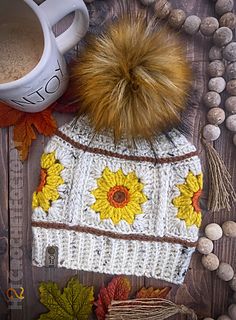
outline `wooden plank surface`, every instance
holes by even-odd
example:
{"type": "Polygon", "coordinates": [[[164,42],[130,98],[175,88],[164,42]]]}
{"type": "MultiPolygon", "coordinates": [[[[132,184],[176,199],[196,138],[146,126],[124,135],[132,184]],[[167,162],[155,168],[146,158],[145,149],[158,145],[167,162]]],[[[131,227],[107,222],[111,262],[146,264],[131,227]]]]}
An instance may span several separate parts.
{"type": "MultiPolygon", "coordinates": [[[[36,268],[31,266],[31,196],[38,183],[40,156],[46,143],[47,139],[40,137],[33,144],[28,161],[21,163],[12,143],[12,130],[0,130],[1,147],[0,154],[0,167],[1,171],[0,188],[0,288],[3,292],[11,286],[19,291],[18,287],[23,287],[25,297],[23,301],[16,300],[11,309],[4,301],[0,294],[0,319],[25,320],[37,319],[41,313],[47,310],[39,303],[38,286],[41,281],[53,280],[64,286],[70,277],[76,274],[84,285],[94,285],[96,295],[100,287],[111,279],[112,275],[107,275],[61,269],[36,268]],[[18,260],[18,270],[15,266],[17,262],[13,260],[18,260]],[[16,302],[19,309],[15,308],[16,302]]],[[[232,293],[226,283],[216,278],[215,274],[204,269],[200,263],[201,256],[196,253],[193,258],[183,286],[171,285],[172,289],[169,296],[171,300],[188,305],[204,316],[217,316],[225,312],[230,301],[229,297],[232,293]]],[[[199,133],[206,120],[206,110],[201,102],[202,96],[206,90],[207,82],[206,70],[208,59],[208,54],[210,42],[199,35],[195,38],[183,36],[187,50],[187,57],[192,63],[195,75],[194,86],[194,101],[193,106],[188,114],[188,120],[192,125],[192,140],[199,150],[204,169],[205,167],[205,154],[199,139],[199,133]]],[[[90,13],[90,30],[97,33],[104,23],[117,13],[116,0],[97,0],[88,6],[90,13]]],[[[233,177],[234,184],[236,188],[236,149],[232,143],[232,134],[226,130],[223,124],[221,137],[216,144],[216,148],[223,158],[233,177]]],[[[184,9],[188,14],[196,14],[202,18],[214,14],[213,7],[213,1],[199,0],[184,0],[180,1],[172,0],[173,6],[184,9]]],[[[215,252],[221,260],[232,264],[236,270],[236,240],[223,238],[215,244],[215,252]]],[[[221,223],[227,219],[236,220],[236,208],[229,213],[225,212],[210,214],[206,212],[204,217],[203,228],[207,223],[215,221],[221,223]]],[[[132,283],[134,292],[143,286],[154,286],[158,287],[168,285],[164,282],[142,277],[129,277],[132,283]]],[[[71,119],[73,115],[57,115],[58,123],[63,124],[71,119]]],[[[55,28],[56,33],[60,33],[68,22],[68,20],[55,28]]],[[[174,319],[185,319],[181,316],[174,319]]]]}

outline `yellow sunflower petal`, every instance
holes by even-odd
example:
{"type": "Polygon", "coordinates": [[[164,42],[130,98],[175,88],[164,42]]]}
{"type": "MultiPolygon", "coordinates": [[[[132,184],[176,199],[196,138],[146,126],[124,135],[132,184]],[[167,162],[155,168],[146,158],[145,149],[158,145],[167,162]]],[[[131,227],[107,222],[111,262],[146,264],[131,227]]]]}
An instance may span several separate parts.
{"type": "Polygon", "coordinates": [[[54,188],[56,188],[64,183],[64,180],[59,176],[48,176],[46,180],[46,184],[54,188]]]}
{"type": "Polygon", "coordinates": [[[43,153],[43,154],[41,158],[41,166],[43,169],[47,169],[51,167],[55,162],[56,161],[55,156],[55,152],[51,153],[47,153],[49,154],[43,153]]]}
{"type": "Polygon", "coordinates": [[[141,204],[145,203],[147,200],[146,194],[145,196],[142,192],[138,191],[136,191],[133,193],[130,192],[130,200],[133,201],[137,202],[141,204]]]}
{"type": "Polygon", "coordinates": [[[131,194],[133,192],[140,191],[140,193],[143,189],[144,185],[142,183],[136,182],[137,183],[133,183],[131,187],[130,185],[130,189],[129,187],[131,194]]]}
{"type": "Polygon", "coordinates": [[[195,223],[198,228],[200,228],[202,221],[202,217],[201,213],[196,213],[197,217],[196,215],[196,222],[195,223]]]}
{"type": "Polygon", "coordinates": [[[184,206],[179,208],[177,217],[181,219],[185,219],[189,217],[191,215],[192,215],[194,210],[192,206],[184,206]]]}
{"type": "Polygon", "coordinates": [[[118,224],[122,218],[121,211],[123,209],[117,208],[113,208],[113,212],[110,214],[110,218],[111,218],[114,224],[118,224]]]}
{"type": "Polygon", "coordinates": [[[133,214],[133,215],[137,214],[142,213],[142,210],[140,204],[136,202],[131,200],[127,205],[125,208],[126,208],[126,210],[129,214],[133,214]]]}
{"type": "Polygon", "coordinates": [[[203,189],[203,174],[199,174],[197,177],[198,182],[200,190],[201,189],[203,189]]]}
{"type": "Polygon", "coordinates": [[[106,167],[103,172],[102,176],[105,181],[109,187],[110,188],[116,185],[116,183],[115,174],[107,167],[106,167]]]}
{"type": "Polygon", "coordinates": [[[190,189],[188,185],[184,184],[180,185],[178,185],[178,188],[181,194],[186,196],[188,197],[192,197],[194,194],[194,192],[190,189]]]}
{"type": "Polygon", "coordinates": [[[108,183],[107,182],[105,179],[104,180],[102,176],[101,179],[100,177],[97,181],[97,184],[100,189],[105,192],[108,192],[112,186],[113,185],[111,185],[108,183]]]}
{"type": "Polygon", "coordinates": [[[130,172],[125,178],[125,180],[123,184],[123,185],[129,189],[133,189],[131,188],[138,183],[139,183],[138,179],[135,173],[134,172],[130,172]]]}
{"type": "Polygon", "coordinates": [[[58,163],[54,163],[47,171],[47,175],[50,176],[55,175],[59,175],[64,168],[64,166],[58,163]]]}
{"type": "Polygon", "coordinates": [[[179,196],[174,199],[173,198],[173,202],[174,206],[178,207],[187,206],[192,204],[192,201],[190,197],[184,196],[180,195],[182,196],[179,196]]]}
{"type": "Polygon", "coordinates": [[[126,178],[124,174],[123,173],[122,169],[119,169],[115,174],[115,179],[116,185],[124,185],[124,182],[126,178]]]}
{"type": "Polygon", "coordinates": [[[37,196],[39,204],[40,207],[46,212],[48,211],[50,207],[50,203],[48,199],[46,199],[45,194],[44,196],[43,192],[38,192],[37,196]]]}
{"type": "Polygon", "coordinates": [[[98,188],[96,189],[91,191],[92,195],[95,195],[93,196],[97,199],[103,199],[103,200],[107,199],[107,194],[106,190],[105,192],[102,190],[98,188]]]}
{"type": "Polygon", "coordinates": [[[187,185],[189,186],[190,190],[194,191],[192,192],[197,192],[199,190],[199,186],[197,177],[190,171],[186,179],[187,185]]]}
{"type": "Polygon", "coordinates": [[[102,212],[108,208],[109,207],[109,203],[106,201],[104,201],[100,199],[98,199],[91,207],[94,211],[98,212],[102,212]]]}
{"type": "Polygon", "coordinates": [[[34,192],[32,198],[32,208],[34,209],[38,207],[39,205],[37,194],[38,193],[34,192]]]}
{"type": "Polygon", "coordinates": [[[107,209],[102,210],[100,214],[100,218],[101,220],[108,219],[112,216],[113,212],[113,210],[114,208],[110,206],[110,207],[105,208],[107,209]]]}
{"type": "Polygon", "coordinates": [[[48,185],[44,186],[46,187],[43,187],[42,191],[46,199],[53,201],[57,200],[59,198],[59,194],[57,190],[57,189],[54,188],[48,185]]]}
{"type": "Polygon", "coordinates": [[[127,211],[127,207],[123,207],[125,208],[122,208],[122,219],[126,221],[127,223],[131,225],[132,224],[133,224],[135,218],[135,214],[132,212],[128,210],[127,211]]]}

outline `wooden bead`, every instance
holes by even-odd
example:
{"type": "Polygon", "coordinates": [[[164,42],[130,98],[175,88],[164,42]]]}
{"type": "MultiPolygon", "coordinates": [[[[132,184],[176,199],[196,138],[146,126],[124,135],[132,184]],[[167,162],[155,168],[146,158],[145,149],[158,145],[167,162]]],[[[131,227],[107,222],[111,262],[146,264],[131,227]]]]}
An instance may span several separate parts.
{"type": "Polygon", "coordinates": [[[231,318],[227,315],[222,315],[218,317],[217,320],[231,320],[231,318]]]}
{"type": "Polygon", "coordinates": [[[228,82],[227,83],[226,89],[229,94],[235,96],[236,94],[236,79],[232,79],[234,80],[231,80],[228,82]]]}
{"type": "Polygon", "coordinates": [[[236,26],[236,16],[235,14],[231,12],[228,12],[226,13],[221,17],[219,21],[220,27],[227,27],[231,29],[234,29],[236,26]]]}
{"type": "Polygon", "coordinates": [[[223,123],[225,119],[225,113],[223,109],[219,108],[211,108],[208,113],[207,116],[208,122],[214,125],[219,125],[223,123]]]}
{"type": "Polygon", "coordinates": [[[230,317],[232,320],[236,320],[236,304],[231,304],[228,309],[228,313],[230,317]]]}
{"type": "Polygon", "coordinates": [[[223,76],[223,75],[225,71],[225,66],[223,62],[221,61],[223,60],[215,60],[211,62],[208,66],[208,74],[212,77],[219,77],[223,76]]]}
{"type": "Polygon", "coordinates": [[[219,93],[223,92],[226,86],[226,83],[224,78],[222,77],[213,77],[215,78],[211,78],[208,83],[208,88],[210,91],[214,91],[219,93]]]}
{"type": "Polygon", "coordinates": [[[220,128],[216,126],[211,124],[208,124],[204,126],[203,131],[203,137],[208,141],[214,141],[218,139],[221,133],[221,132],[220,128]]]}
{"type": "Polygon", "coordinates": [[[232,42],[228,44],[223,50],[223,58],[231,62],[236,61],[236,42],[232,42]]]}
{"type": "Polygon", "coordinates": [[[223,223],[222,227],[224,235],[228,237],[236,237],[236,223],[233,221],[227,221],[223,223]]]}
{"type": "Polygon", "coordinates": [[[217,19],[213,17],[207,17],[203,19],[200,25],[200,30],[203,35],[207,36],[211,36],[219,27],[219,23],[217,19]]]}
{"type": "Polygon", "coordinates": [[[169,16],[171,9],[171,4],[165,0],[161,0],[163,1],[157,1],[155,5],[156,15],[159,19],[165,19],[169,16]]]}
{"type": "Polygon", "coordinates": [[[213,241],[217,240],[221,238],[223,234],[222,228],[216,223],[211,223],[207,225],[205,229],[205,233],[208,239],[213,240],[213,241]]]}
{"type": "Polygon", "coordinates": [[[236,79],[236,62],[235,62],[228,64],[228,65],[226,69],[226,73],[227,77],[229,80],[236,79]]]}
{"type": "Polygon", "coordinates": [[[234,274],[233,278],[229,281],[229,285],[232,290],[236,292],[236,274],[234,274]]]}
{"type": "Polygon", "coordinates": [[[222,262],[221,262],[217,271],[217,276],[224,281],[230,281],[233,277],[234,275],[234,271],[230,264],[222,262]]]}
{"type": "Polygon", "coordinates": [[[207,318],[202,319],[204,320],[215,320],[213,318],[207,317],[207,318]]]}
{"type": "Polygon", "coordinates": [[[146,6],[150,5],[156,1],[157,0],[140,0],[142,4],[146,6]]]}
{"type": "Polygon", "coordinates": [[[236,147],[236,134],[234,134],[233,139],[233,143],[236,147]]]}
{"type": "Polygon", "coordinates": [[[226,27],[220,27],[220,28],[216,30],[213,36],[213,40],[216,45],[217,46],[222,47],[228,44],[228,43],[232,41],[233,35],[232,30],[226,27]]]}
{"type": "Polygon", "coordinates": [[[168,18],[168,22],[170,26],[177,29],[181,28],[186,18],[186,14],[183,10],[179,9],[172,9],[168,18]]]}
{"type": "Polygon", "coordinates": [[[232,11],[232,10],[234,6],[234,1],[232,0],[217,0],[216,4],[215,5],[215,10],[218,15],[221,16],[225,13],[232,11]]]}
{"type": "Polygon", "coordinates": [[[204,104],[209,108],[219,107],[217,106],[219,106],[221,102],[221,98],[220,94],[214,91],[210,91],[208,92],[204,95],[203,100],[204,104]]]}
{"type": "Polygon", "coordinates": [[[211,47],[211,48],[209,52],[209,57],[210,61],[217,60],[218,60],[222,59],[223,55],[222,57],[222,49],[216,46],[215,46],[211,47]]]}
{"type": "Polygon", "coordinates": [[[205,237],[200,237],[202,238],[199,238],[198,242],[197,249],[200,253],[205,255],[211,253],[213,250],[213,242],[209,239],[205,237]]]}
{"type": "Polygon", "coordinates": [[[236,114],[236,96],[232,96],[228,98],[227,99],[225,102],[225,107],[227,112],[231,114],[236,114]]]}
{"type": "Polygon", "coordinates": [[[187,17],[183,25],[183,28],[187,34],[192,35],[193,35],[198,32],[199,28],[200,28],[201,20],[198,16],[194,15],[192,15],[187,17]]]}
{"type": "Polygon", "coordinates": [[[219,265],[219,260],[217,256],[215,254],[211,253],[207,255],[203,255],[202,259],[202,263],[204,267],[210,271],[214,271],[217,270],[217,269],[219,265]]]}
{"type": "Polygon", "coordinates": [[[230,131],[235,132],[236,132],[236,114],[232,115],[231,115],[227,117],[226,122],[226,126],[230,131]]]}

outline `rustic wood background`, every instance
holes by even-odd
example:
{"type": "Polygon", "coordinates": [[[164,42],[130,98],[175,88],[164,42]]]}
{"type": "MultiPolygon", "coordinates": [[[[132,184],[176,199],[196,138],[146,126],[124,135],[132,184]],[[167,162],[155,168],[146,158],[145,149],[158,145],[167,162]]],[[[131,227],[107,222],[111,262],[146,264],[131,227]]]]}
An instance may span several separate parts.
{"type": "MultiPolygon", "coordinates": [[[[47,310],[39,303],[38,287],[40,282],[51,280],[59,283],[63,287],[71,276],[77,275],[83,284],[94,287],[96,296],[100,287],[109,282],[113,275],[107,275],[61,269],[52,269],[32,267],[31,262],[31,196],[38,183],[40,156],[47,141],[44,137],[40,137],[33,143],[28,160],[23,163],[20,160],[12,142],[12,128],[0,131],[1,148],[0,153],[0,278],[0,319],[25,320],[37,319],[41,313],[47,310]],[[4,293],[10,286],[16,289],[23,286],[25,299],[17,304],[20,309],[11,309],[4,300],[4,293]],[[17,258],[20,265],[16,266],[13,258],[17,258]],[[22,251],[13,250],[17,245],[22,251]]],[[[200,261],[201,256],[195,252],[185,282],[182,286],[172,285],[172,289],[169,295],[170,299],[180,304],[183,303],[195,309],[200,316],[212,316],[216,318],[221,314],[226,312],[232,293],[225,282],[218,279],[215,274],[208,271],[203,268],[200,261]]],[[[202,96],[206,90],[207,82],[206,68],[208,63],[208,54],[211,42],[199,35],[193,38],[184,36],[184,40],[186,44],[188,58],[192,63],[196,77],[194,83],[195,92],[194,97],[194,106],[187,119],[192,123],[192,132],[193,141],[199,150],[203,165],[205,170],[205,154],[199,139],[200,131],[206,120],[206,110],[201,102],[202,96]]],[[[88,4],[90,15],[90,31],[95,32],[117,12],[117,0],[96,0],[92,4],[88,4]]],[[[233,177],[234,184],[236,188],[236,149],[232,143],[232,134],[221,125],[222,134],[219,140],[215,143],[215,147],[222,156],[233,177]]],[[[188,14],[195,14],[202,18],[214,14],[214,1],[198,0],[172,0],[173,6],[184,9],[188,14]]],[[[221,260],[229,263],[236,269],[236,240],[223,238],[215,243],[214,250],[221,260]]],[[[236,220],[236,207],[230,212],[211,213],[205,212],[203,227],[210,222],[216,222],[221,223],[227,219],[236,220]]],[[[167,283],[146,278],[133,276],[129,277],[132,283],[133,293],[143,286],[164,287],[167,283]]],[[[61,114],[56,116],[60,125],[72,119],[72,115],[61,114]]],[[[56,34],[61,32],[69,20],[65,21],[55,27],[56,34]]],[[[205,184],[207,190],[207,180],[205,175],[205,184]]],[[[185,319],[181,316],[174,319],[185,319]]]]}

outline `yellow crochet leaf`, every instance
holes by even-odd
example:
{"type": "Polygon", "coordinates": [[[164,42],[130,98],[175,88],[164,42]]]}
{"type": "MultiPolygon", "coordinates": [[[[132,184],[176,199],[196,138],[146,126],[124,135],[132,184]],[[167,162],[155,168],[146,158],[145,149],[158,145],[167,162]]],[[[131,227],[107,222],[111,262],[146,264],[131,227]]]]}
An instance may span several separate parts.
{"type": "Polygon", "coordinates": [[[78,279],[72,278],[62,292],[56,283],[50,281],[46,283],[42,282],[39,287],[40,297],[40,301],[50,312],[40,315],[39,320],[87,320],[92,310],[92,305],[94,300],[93,291],[93,287],[86,287],[80,284],[78,279]]]}

